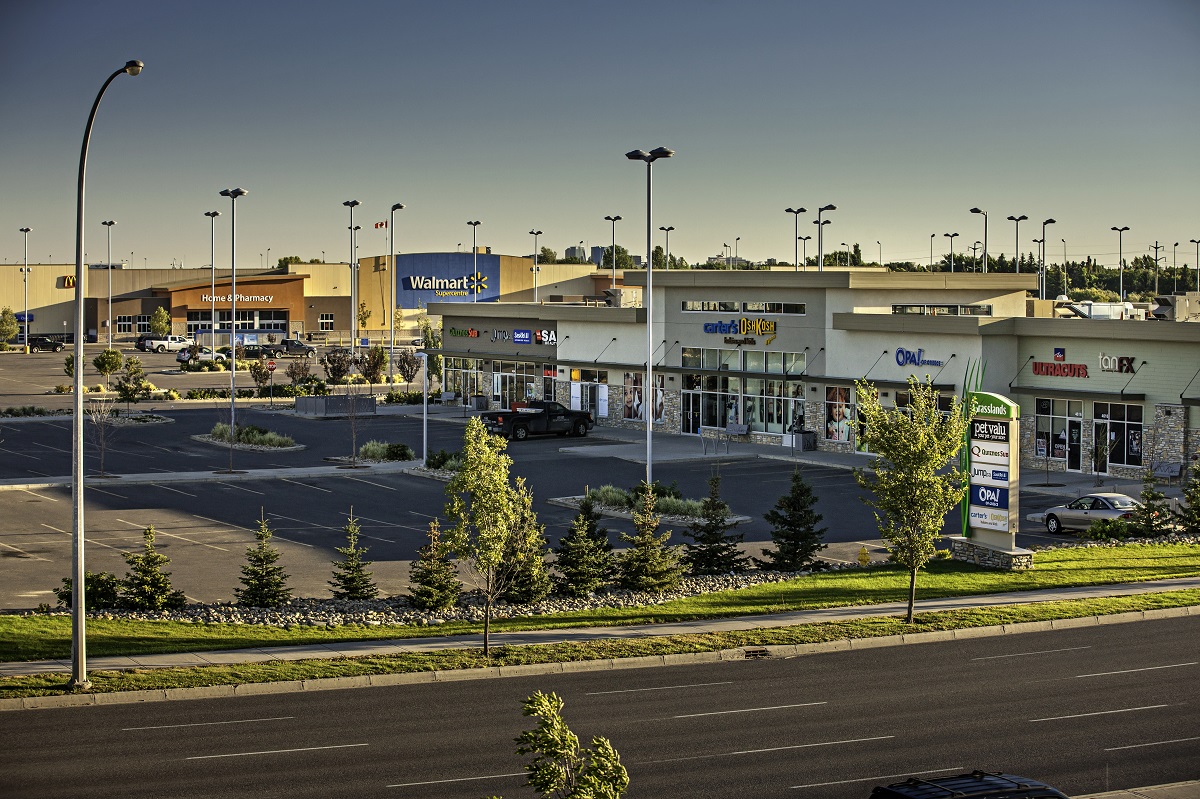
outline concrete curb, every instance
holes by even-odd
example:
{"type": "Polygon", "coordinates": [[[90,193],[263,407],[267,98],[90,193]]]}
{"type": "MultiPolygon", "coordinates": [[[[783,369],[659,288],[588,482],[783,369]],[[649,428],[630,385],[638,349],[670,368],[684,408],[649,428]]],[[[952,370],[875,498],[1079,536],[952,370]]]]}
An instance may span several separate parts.
{"type": "MultiPolygon", "coordinates": [[[[216,698],[449,682],[614,670],[666,667],[747,659],[744,647],[695,653],[673,653],[625,658],[490,667],[466,670],[432,671],[215,686],[0,699],[0,711],[25,710],[216,698]]],[[[763,647],[772,658],[788,658],[840,652],[1048,631],[1053,630],[1196,616],[1200,616],[1200,605],[1097,616],[1030,622],[946,631],[934,631],[861,639],[844,639],[810,644],[768,645],[763,647]]]]}

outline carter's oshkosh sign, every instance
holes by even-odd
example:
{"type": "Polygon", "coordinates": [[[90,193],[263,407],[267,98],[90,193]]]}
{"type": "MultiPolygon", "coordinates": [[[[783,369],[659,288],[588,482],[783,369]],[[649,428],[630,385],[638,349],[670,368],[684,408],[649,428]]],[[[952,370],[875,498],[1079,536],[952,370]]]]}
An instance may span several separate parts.
{"type": "MultiPolygon", "coordinates": [[[[256,302],[269,303],[273,301],[275,295],[247,295],[238,293],[236,297],[237,302],[256,302]]],[[[230,295],[222,295],[202,294],[201,299],[202,302],[230,302],[230,295]]]]}
{"type": "Polygon", "coordinates": [[[710,334],[756,336],[770,335],[776,333],[776,321],[762,318],[741,318],[724,322],[720,321],[703,324],[703,332],[710,334]]]}

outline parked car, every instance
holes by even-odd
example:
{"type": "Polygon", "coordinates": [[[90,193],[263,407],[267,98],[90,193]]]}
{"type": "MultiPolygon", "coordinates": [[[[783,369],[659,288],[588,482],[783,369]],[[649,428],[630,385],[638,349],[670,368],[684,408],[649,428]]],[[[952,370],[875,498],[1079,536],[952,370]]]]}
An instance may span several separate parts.
{"type": "Polygon", "coordinates": [[[304,342],[297,339],[285,339],[275,345],[276,351],[276,358],[280,355],[299,356],[310,358],[315,357],[316,351],[314,347],[304,342]]]}
{"type": "Polygon", "coordinates": [[[31,352],[60,352],[67,346],[60,340],[54,340],[44,336],[30,336],[28,342],[31,352]]]}
{"type": "MultiPolygon", "coordinates": [[[[243,345],[239,347],[242,360],[255,360],[278,357],[270,346],[266,345],[243,345]]],[[[231,357],[231,348],[228,345],[217,348],[217,352],[222,354],[227,358],[231,357]]]]}
{"type": "Polygon", "coordinates": [[[1134,511],[1142,505],[1138,500],[1121,493],[1095,493],[1081,497],[1066,504],[1051,507],[1045,513],[1045,523],[1048,531],[1052,534],[1057,534],[1064,530],[1086,530],[1094,521],[1108,519],[1130,519],[1134,511]]]}
{"type": "Polygon", "coordinates": [[[181,350],[176,357],[177,362],[182,363],[186,363],[193,359],[201,361],[212,361],[223,362],[228,359],[223,353],[215,352],[210,348],[206,347],[199,347],[194,357],[191,348],[181,350]]]}
{"type": "Polygon", "coordinates": [[[485,413],[481,417],[490,432],[516,440],[523,440],[534,434],[550,434],[584,436],[595,425],[591,412],[570,410],[556,401],[529,401],[528,406],[510,410],[485,413]]]}
{"type": "Polygon", "coordinates": [[[194,340],[189,337],[172,335],[160,336],[149,335],[144,337],[140,336],[135,346],[140,350],[147,352],[153,351],[160,353],[171,351],[178,351],[194,345],[194,340]]]}
{"type": "Polygon", "coordinates": [[[1070,799],[1067,795],[1041,781],[999,772],[986,772],[977,770],[966,774],[942,777],[922,778],[913,777],[903,782],[885,786],[876,786],[870,795],[870,799],[948,799],[955,796],[964,799],[1070,799]]]}

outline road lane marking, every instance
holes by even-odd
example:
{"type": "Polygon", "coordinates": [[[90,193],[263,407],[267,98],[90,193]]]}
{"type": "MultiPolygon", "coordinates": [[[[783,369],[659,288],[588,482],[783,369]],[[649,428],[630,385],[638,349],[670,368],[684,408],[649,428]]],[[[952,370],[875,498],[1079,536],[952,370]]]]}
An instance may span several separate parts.
{"type": "Polygon", "coordinates": [[[192,494],[178,489],[176,489],[165,485],[154,483],[150,483],[155,487],[166,490],[186,495],[195,498],[199,495],[192,494]]]}
{"type": "Polygon", "coordinates": [[[1165,704],[1146,706],[1122,709],[1102,711],[1054,717],[1039,718],[1030,720],[1031,723],[1072,719],[1113,714],[1169,707],[1171,705],[1165,704]]]}
{"type": "Polygon", "coordinates": [[[630,765],[657,764],[679,762],[704,759],[766,753],[853,743],[868,742],[891,739],[896,736],[884,736],[802,744],[751,750],[746,750],[706,755],[691,756],[659,760],[643,761],[630,765]]]}
{"type": "Polygon", "coordinates": [[[332,490],[319,487],[307,484],[286,478],[279,478],[281,481],[290,483],[315,490],[321,491],[327,493],[333,493],[332,490]]]}
{"type": "Polygon", "coordinates": [[[400,489],[393,487],[359,478],[342,475],[339,475],[344,479],[356,481],[388,490],[397,491],[400,489]]]}
{"type": "Polygon", "coordinates": [[[527,776],[528,772],[501,774],[439,780],[386,785],[387,788],[396,788],[413,787],[442,784],[470,781],[475,781],[495,779],[523,776],[527,776]]]}
{"type": "Polygon", "coordinates": [[[199,756],[191,756],[184,759],[188,760],[215,759],[220,758],[262,755],[312,751],[347,748],[362,747],[369,746],[369,743],[358,743],[354,744],[332,745],[326,746],[299,748],[293,749],[271,750],[199,756]]]}
{"type": "Polygon", "coordinates": [[[1178,743],[1200,741],[1200,737],[1190,737],[1188,738],[1176,739],[1116,747],[1107,748],[1102,751],[1117,751],[1178,743]]]}
{"type": "Polygon", "coordinates": [[[26,489],[20,489],[25,493],[29,494],[40,499],[56,502],[59,501],[58,499],[38,494],[30,490],[26,489]]]}
{"type": "MultiPolygon", "coordinates": [[[[183,536],[167,532],[156,528],[155,533],[159,535],[218,550],[224,552],[229,552],[230,550],[214,545],[202,542],[183,536]]],[[[134,527],[144,529],[153,525],[141,525],[122,519],[118,518],[115,520],[134,527]]]]}
{"type": "Polygon", "coordinates": [[[4,448],[0,448],[0,451],[6,452],[11,454],[36,460],[41,460],[35,456],[20,452],[11,450],[4,448]]]}
{"type": "MultiPolygon", "coordinates": [[[[125,550],[107,544],[93,538],[85,538],[86,543],[124,552],[125,550]]],[[[65,535],[73,535],[70,531],[63,530],[41,522],[42,526],[65,535]]]]}
{"type": "Polygon", "coordinates": [[[1090,646],[1081,646],[1077,647],[1016,653],[972,658],[971,661],[978,661],[1016,657],[1022,657],[1032,655],[1065,652],[1083,650],[1093,648],[1090,646]]]}
{"type": "Polygon", "coordinates": [[[137,731],[206,726],[236,724],[253,723],[295,719],[294,717],[283,717],[259,718],[253,719],[194,723],[187,723],[166,725],[123,728],[119,731],[137,731]]]}
{"type": "Polygon", "coordinates": [[[677,715],[672,718],[679,719],[720,715],[764,711],[823,705],[828,703],[823,701],[820,702],[813,702],[787,705],[752,708],[691,714],[677,715]]]}
{"type": "Polygon", "coordinates": [[[1198,665],[1198,662],[1183,663],[1141,668],[1099,673],[1075,675],[1075,678],[1083,678],[1114,675],[1140,672],[1198,665]]]}
{"type": "Polygon", "coordinates": [[[244,491],[261,495],[265,493],[233,484],[217,481],[218,484],[226,487],[244,491]]]}
{"type": "Polygon", "coordinates": [[[594,696],[649,691],[656,691],[688,688],[717,686],[733,684],[733,680],[724,682],[719,682],[695,684],[690,684],[645,688],[590,692],[583,694],[586,696],[594,696]]]}
{"type": "Polygon", "coordinates": [[[959,772],[965,770],[964,766],[956,766],[919,771],[911,771],[898,774],[882,775],[847,780],[805,784],[790,787],[789,789],[799,789],[858,783],[863,782],[880,781],[907,777],[922,774],[937,774],[949,772],[959,772]]]}

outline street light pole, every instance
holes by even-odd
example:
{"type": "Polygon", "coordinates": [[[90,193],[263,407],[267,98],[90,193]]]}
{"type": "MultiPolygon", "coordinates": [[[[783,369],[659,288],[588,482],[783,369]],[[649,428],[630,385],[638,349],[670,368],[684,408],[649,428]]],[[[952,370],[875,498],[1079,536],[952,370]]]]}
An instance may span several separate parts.
{"type": "Polygon", "coordinates": [[[1063,246],[1063,263],[1062,267],[1063,275],[1063,293],[1064,297],[1068,297],[1069,285],[1069,279],[1067,269],[1067,250],[1065,238],[1061,239],[1063,246]]]}
{"type": "Polygon", "coordinates": [[[24,237],[24,265],[22,270],[24,289],[24,303],[23,332],[21,338],[25,354],[29,354],[28,340],[29,334],[28,276],[29,272],[28,259],[28,235],[31,231],[31,228],[25,227],[20,229],[24,237]]]}
{"type": "Polygon", "coordinates": [[[877,245],[879,249],[879,264],[882,268],[883,265],[882,258],[882,247],[881,242],[877,240],[877,245]]]}
{"type": "MultiPolygon", "coordinates": [[[[1196,274],[1197,290],[1200,291],[1200,239],[1191,239],[1190,243],[1196,244],[1196,260],[1195,264],[1196,274]]],[[[1185,282],[1185,292],[1186,290],[1186,280],[1185,282]]]]}
{"type": "Polygon", "coordinates": [[[794,255],[795,271],[799,271],[799,256],[798,251],[799,247],[798,224],[798,217],[801,213],[805,213],[807,209],[800,207],[794,209],[789,207],[784,211],[793,215],[794,219],[794,255]]]}
{"type": "Polygon", "coordinates": [[[210,218],[210,261],[212,280],[210,299],[211,303],[210,322],[212,341],[211,347],[215,354],[217,346],[216,334],[217,328],[217,320],[215,292],[215,218],[221,215],[219,211],[205,212],[205,216],[210,218]]]}
{"type": "Polygon", "coordinates": [[[1159,264],[1160,258],[1158,254],[1159,250],[1164,249],[1165,245],[1159,245],[1156,239],[1155,245],[1151,249],[1155,250],[1155,294],[1159,294],[1159,264]]]}
{"type": "Polygon", "coordinates": [[[807,241],[811,239],[811,236],[806,236],[802,237],[798,237],[798,239],[801,243],[802,253],[802,259],[804,260],[805,270],[806,272],[806,259],[806,247],[807,241]]]}
{"type": "Polygon", "coordinates": [[[829,220],[822,221],[822,214],[827,211],[837,210],[836,206],[832,204],[828,204],[819,208],[818,213],[818,219],[814,222],[818,227],[818,271],[823,271],[823,226],[829,223],[829,220]]]}
{"type": "Polygon", "coordinates": [[[840,245],[846,248],[846,257],[847,255],[846,264],[848,270],[851,265],[850,250],[849,246],[845,241],[840,245]]]}
{"type": "Polygon", "coordinates": [[[647,253],[645,298],[643,304],[646,310],[647,340],[646,383],[643,390],[643,408],[646,413],[646,482],[648,486],[653,484],[653,455],[652,434],[656,403],[656,393],[653,380],[653,283],[652,256],[652,164],[656,159],[674,157],[675,151],[660,146],[648,153],[642,150],[636,150],[626,153],[626,159],[644,161],[647,166],[647,253]]]}
{"type": "Polygon", "coordinates": [[[1045,229],[1047,225],[1056,223],[1056,219],[1048,218],[1042,222],[1042,231],[1041,264],[1040,268],[1041,272],[1041,291],[1040,298],[1044,300],[1047,292],[1048,274],[1045,261],[1046,255],[1046,248],[1045,244],[1046,238],[1045,229]]]}
{"type": "Polygon", "coordinates": [[[1118,233],[1119,241],[1119,291],[1120,299],[1123,303],[1125,299],[1125,293],[1123,287],[1123,275],[1124,271],[1123,252],[1123,233],[1131,229],[1127,226],[1118,227],[1114,226],[1109,229],[1118,233]]]}
{"type": "Polygon", "coordinates": [[[934,255],[933,251],[934,249],[934,241],[936,237],[936,233],[930,235],[930,271],[933,272],[933,259],[934,255]]]}
{"type": "Polygon", "coordinates": [[[988,235],[988,219],[987,212],[977,207],[969,209],[971,213],[983,215],[984,219],[983,259],[983,266],[982,273],[987,274],[988,256],[988,245],[987,241],[988,235]]]}
{"type": "Polygon", "coordinates": [[[422,465],[427,467],[428,457],[428,359],[428,352],[416,352],[416,357],[422,361],[423,407],[423,444],[422,465]]]}
{"type": "Polygon", "coordinates": [[[350,255],[349,259],[351,300],[351,328],[352,332],[351,347],[351,354],[353,359],[357,354],[357,322],[358,314],[357,291],[357,278],[356,247],[354,225],[354,208],[361,204],[357,199],[343,202],[344,206],[349,208],[350,214],[350,255]]]}
{"type": "MultiPolygon", "coordinates": [[[[1033,243],[1039,244],[1038,255],[1038,264],[1040,265],[1044,259],[1044,239],[1032,239],[1033,243]]],[[[1039,282],[1039,298],[1044,298],[1044,291],[1043,278],[1040,266],[1038,278],[1039,282]]]]}
{"type": "Polygon", "coordinates": [[[943,233],[944,236],[950,239],[950,272],[954,273],[954,244],[953,239],[960,235],[957,233],[943,233]]]}
{"type": "Polygon", "coordinates": [[[234,473],[233,462],[234,444],[237,438],[236,417],[237,338],[236,333],[237,322],[236,307],[236,200],[249,192],[240,188],[222,190],[219,194],[231,199],[231,288],[230,301],[231,309],[230,332],[230,413],[230,421],[229,473],[234,473]]]}
{"type": "Polygon", "coordinates": [[[1019,231],[1019,223],[1028,219],[1026,215],[1017,216],[1011,215],[1006,218],[1015,223],[1015,238],[1014,245],[1015,249],[1014,256],[1014,265],[1015,273],[1020,274],[1019,262],[1020,258],[1019,231]]]}
{"type": "MultiPolygon", "coordinates": [[[[137,75],[144,69],[141,61],[131,60],[108,77],[97,94],[89,115],[82,142],[78,172],[74,304],[74,374],[72,458],[72,501],[73,505],[72,548],[73,562],[72,579],[72,673],[68,687],[75,690],[85,690],[90,687],[86,667],[86,648],[84,488],[83,426],[84,418],[83,394],[84,352],[84,283],[85,275],[83,261],[84,237],[86,167],[90,138],[99,105],[109,85],[121,74],[137,75]]],[[[26,316],[26,333],[29,328],[26,316]]]]}
{"type": "Polygon", "coordinates": [[[669,253],[670,253],[669,246],[669,238],[670,232],[676,229],[672,226],[659,227],[659,229],[665,233],[665,259],[664,266],[668,269],[670,268],[669,253]]]}
{"type": "Polygon", "coordinates": [[[623,218],[619,215],[608,215],[603,218],[612,223],[612,247],[611,251],[612,269],[611,288],[615,289],[616,268],[617,258],[615,248],[615,224],[623,218]]]}
{"type": "Polygon", "coordinates": [[[1173,264],[1172,268],[1173,276],[1173,294],[1177,292],[1178,288],[1177,257],[1177,248],[1179,245],[1179,241],[1173,244],[1173,264]]]}
{"type": "Polygon", "coordinates": [[[389,254],[390,260],[388,313],[389,317],[389,344],[388,348],[389,360],[389,391],[393,390],[392,385],[394,362],[394,347],[395,291],[397,277],[396,273],[394,243],[394,215],[397,210],[404,210],[405,204],[396,203],[391,207],[389,219],[389,254]]]}
{"type": "Polygon", "coordinates": [[[534,265],[529,269],[533,273],[534,285],[534,299],[535,305],[538,301],[538,274],[540,271],[538,264],[538,238],[543,232],[539,230],[532,230],[528,233],[534,237],[534,265]]]}
{"type": "Polygon", "coordinates": [[[733,264],[736,269],[739,263],[738,250],[738,244],[740,241],[741,236],[735,237],[734,252],[733,264]]]}
{"type": "Polygon", "coordinates": [[[472,227],[472,242],[473,264],[473,278],[474,288],[472,301],[477,303],[480,283],[480,278],[477,266],[477,247],[476,238],[477,228],[481,223],[477,220],[473,221],[468,221],[467,224],[472,227]]]}
{"type": "Polygon", "coordinates": [[[111,231],[112,227],[116,222],[112,220],[101,222],[107,229],[107,261],[108,283],[108,308],[107,306],[108,349],[112,350],[112,320],[111,305],[112,301],[111,258],[111,231]]]}

